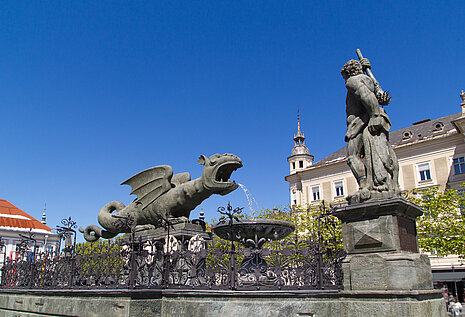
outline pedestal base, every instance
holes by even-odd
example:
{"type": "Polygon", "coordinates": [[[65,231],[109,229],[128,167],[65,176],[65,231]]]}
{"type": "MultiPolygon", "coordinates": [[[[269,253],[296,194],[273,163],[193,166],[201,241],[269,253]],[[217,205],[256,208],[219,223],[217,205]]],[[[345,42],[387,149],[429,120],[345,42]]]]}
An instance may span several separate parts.
{"type": "Polygon", "coordinates": [[[379,253],[348,255],[343,262],[344,286],[344,290],[432,290],[432,276],[429,258],[426,255],[417,253],[379,253]]]}
{"type": "Polygon", "coordinates": [[[416,234],[416,226],[415,219],[422,214],[421,208],[409,201],[398,197],[389,199],[356,204],[336,209],[335,214],[342,222],[344,250],[349,254],[343,262],[344,284],[344,290],[432,290],[432,276],[430,263],[427,256],[418,253],[418,244],[416,234]]]}

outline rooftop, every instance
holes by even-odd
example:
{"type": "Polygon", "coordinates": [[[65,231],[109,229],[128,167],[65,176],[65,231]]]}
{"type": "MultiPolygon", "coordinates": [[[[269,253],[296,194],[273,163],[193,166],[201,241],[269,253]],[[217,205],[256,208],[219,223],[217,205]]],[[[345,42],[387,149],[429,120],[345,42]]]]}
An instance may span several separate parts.
{"type": "Polygon", "coordinates": [[[51,234],[51,228],[45,225],[36,219],[25,212],[4,199],[0,199],[0,229],[7,230],[17,231],[21,231],[26,232],[31,230],[34,233],[44,233],[51,234]]]}
{"type": "MultiPolygon", "coordinates": [[[[458,113],[432,120],[423,120],[415,123],[411,126],[405,128],[390,132],[390,142],[394,149],[439,138],[458,133],[455,126],[452,121],[456,120],[457,118],[461,117],[462,113],[458,113]]],[[[335,164],[345,160],[347,156],[346,146],[322,159],[313,164],[309,169],[335,164]]]]}

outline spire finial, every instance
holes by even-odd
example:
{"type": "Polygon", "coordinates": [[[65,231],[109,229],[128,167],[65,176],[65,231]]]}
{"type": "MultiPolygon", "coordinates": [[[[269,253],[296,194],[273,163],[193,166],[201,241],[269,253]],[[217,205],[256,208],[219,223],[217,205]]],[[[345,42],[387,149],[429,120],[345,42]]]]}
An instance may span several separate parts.
{"type": "Polygon", "coordinates": [[[205,217],[203,209],[203,204],[201,204],[201,209],[199,217],[200,220],[204,221],[205,219],[205,217]]]}
{"type": "Polygon", "coordinates": [[[44,209],[42,216],[41,223],[44,223],[42,224],[46,225],[46,204],[45,202],[44,209]]]}
{"type": "Polygon", "coordinates": [[[300,146],[305,145],[305,139],[304,135],[301,131],[300,126],[300,110],[298,106],[297,115],[297,120],[298,128],[297,133],[298,134],[294,135],[295,146],[300,146]]]}

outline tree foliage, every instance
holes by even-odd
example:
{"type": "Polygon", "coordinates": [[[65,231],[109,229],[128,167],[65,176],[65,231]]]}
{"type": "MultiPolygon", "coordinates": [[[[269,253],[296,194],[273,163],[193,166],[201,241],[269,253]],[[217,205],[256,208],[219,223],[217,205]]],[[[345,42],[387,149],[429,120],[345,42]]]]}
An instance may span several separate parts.
{"type": "Polygon", "coordinates": [[[410,192],[407,198],[421,207],[424,211],[423,215],[417,218],[417,229],[419,246],[422,251],[444,256],[454,254],[459,255],[460,258],[465,258],[465,216],[461,213],[465,205],[465,201],[464,197],[460,195],[458,190],[454,189],[448,189],[441,191],[437,186],[426,190],[410,192]]]}
{"type": "Polygon", "coordinates": [[[76,264],[81,271],[84,277],[93,276],[98,278],[103,271],[108,276],[120,272],[122,269],[123,262],[122,247],[112,240],[99,240],[95,242],[78,243],[76,246],[76,264]]]}
{"type": "Polygon", "coordinates": [[[334,247],[342,248],[342,229],[340,220],[329,213],[331,206],[324,201],[319,205],[295,206],[291,207],[270,209],[264,209],[258,213],[258,217],[290,221],[294,224],[296,229],[294,233],[287,237],[286,239],[292,239],[296,236],[301,240],[309,240],[322,239],[322,241],[338,241],[334,247]]]}

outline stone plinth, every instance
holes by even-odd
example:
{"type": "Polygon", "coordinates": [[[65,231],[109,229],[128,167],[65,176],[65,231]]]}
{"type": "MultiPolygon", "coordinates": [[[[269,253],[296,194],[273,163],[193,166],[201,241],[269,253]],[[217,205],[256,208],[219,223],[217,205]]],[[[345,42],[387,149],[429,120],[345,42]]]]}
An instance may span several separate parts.
{"type": "MultiPolygon", "coordinates": [[[[159,240],[163,240],[169,235],[177,239],[181,239],[188,240],[197,235],[199,235],[202,239],[207,240],[211,240],[211,233],[205,232],[201,225],[196,223],[185,222],[181,222],[172,225],[168,230],[164,228],[148,229],[136,231],[135,235],[136,241],[142,240],[143,242],[148,241],[159,240]]],[[[129,241],[129,234],[123,238],[129,241]]]]}
{"type": "Polygon", "coordinates": [[[191,290],[168,289],[160,290],[120,290],[30,290],[0,290],[0,316],[5,317],[27,316],[32,317],[54,316],[58,317],[130,317],[134,316],[179,317],[197,317],[214,316],[233,317],[256,316],[279,317],[287,316],[340,317],[365,317],[369,316],[386,317],[398,316],[407,317],[446,317],[446,307],[440,291],[436,290],[412,291],[306,291],[247,291],[191,290]]]}
{"type": "Polygon", "coordinates": [[[335,214],[342,221],[344,249],[348,254],[343,263],[344,283],[344,290],[425,290],[432,289],[432,275],[428,256],[418,253],[418,246],[415,219],[423,213],[417,205],[402,198],[394,198],[385,200],[374,201],[352,205],[336,209],[335,214]]]}
{"type": "Polygon", "coordinates": [[[380,253],[382,252],[353,255],[348,255],[342,265],[344,277],[343,285],[345,290],[428,290],[432,289],[432,274],[429,259],[426,255],[417,253],[404,253],[392,252],[380,253]]]}

